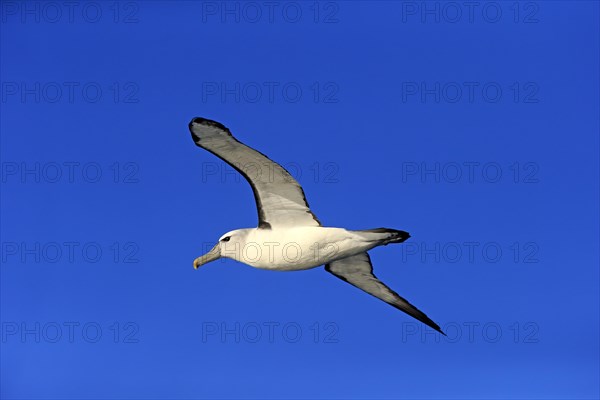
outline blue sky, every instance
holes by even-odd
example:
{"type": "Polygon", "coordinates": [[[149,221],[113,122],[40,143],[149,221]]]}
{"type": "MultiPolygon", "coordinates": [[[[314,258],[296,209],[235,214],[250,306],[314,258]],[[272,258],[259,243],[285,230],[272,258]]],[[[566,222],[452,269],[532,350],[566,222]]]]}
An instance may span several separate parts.
{"type": "Polygon", "coordinates": [[[462,3],[422,2],[91,2],[58,3],[1,1],[1,262],[1,396],[8,399],[68,398],[599,398],[599,173],[599,11],[598,2],[483,2],[471,7],[462,3]],[[361,229],[386,226],[411,232],[408,242],[371,251],[376,275],[430,316],[449,334],[444,339],[409,317],[318,269],[294,273],[265,272],[226,259],[194,271],[191,262],[228,230],[257,224],[251,188],[220,160],[193,145],[186,124],[198,115],[227,125],[237,138],[286,166],[303,186],[312,209],[325,225],[361,229]]]}

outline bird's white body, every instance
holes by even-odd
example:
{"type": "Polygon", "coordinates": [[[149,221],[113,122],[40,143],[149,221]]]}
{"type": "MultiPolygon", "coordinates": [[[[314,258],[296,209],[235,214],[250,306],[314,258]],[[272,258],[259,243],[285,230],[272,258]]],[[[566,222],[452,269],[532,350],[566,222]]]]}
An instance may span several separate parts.
{"type": "Polygon", "coordinates": [[[309,269],[343,258],[349,257],[368,250],[376,246],[381,238],[382,234],[351,231],[341,228],[323,227],[304,227],[279,227],[271,229],[264,229],[256,228],[235,230],[227,233],[222,237],[230,237],[227,242],[219,242],[221,256],[233,259],[259,269],[290,271],[309,269]]]}
{"type": "Polygon", "coordinates": [[[252,188],[258,213],[258,227],[231,231],[222,236],[214,247],[208,253],[194,259],[194,269],[225,256],[256,268],[283,271],[303,270],[325,265],[326,271],[401,310],[442,333],[440,327],[422,312],[383,283],[374,275],[371,261],[367,251],[377,246],[403,242],[410,237],[408,232],[386,228],[352,231],[340,228],[324,227],[309,207],[302,187],[284,168],[261,153],[247,146],[236,139],[227,127],[218,122],[201,118],[194,118],[189,125],[190,132],[196,145],[216,155],[238,171],[248,182],[252,188]]]}

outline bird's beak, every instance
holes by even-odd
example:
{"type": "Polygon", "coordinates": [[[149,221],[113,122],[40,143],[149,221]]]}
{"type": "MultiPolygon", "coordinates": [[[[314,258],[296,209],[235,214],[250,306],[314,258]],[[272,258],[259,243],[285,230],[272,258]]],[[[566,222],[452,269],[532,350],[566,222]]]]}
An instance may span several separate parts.
{"type": "Polygon", "coordinates": [[[219,259],[221,256],[221,252],[220,247],[218,242],[209,252],[202,256],[195,259],[193,264],[195,269],[197,269],[201,266],[212,261],[219,259]]]}

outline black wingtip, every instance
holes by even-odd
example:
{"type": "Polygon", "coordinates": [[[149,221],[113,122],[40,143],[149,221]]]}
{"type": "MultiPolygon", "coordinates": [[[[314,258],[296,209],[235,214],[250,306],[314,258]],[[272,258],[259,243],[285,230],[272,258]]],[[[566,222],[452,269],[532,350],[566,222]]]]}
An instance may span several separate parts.
{"type": "Polygon", "coordinates": [[[200,117],[194,117],[190,122],[188,126],[191,133],[194,141],[197,142],[201,139],[200,138],[197,133],[193,130],[194,125],[199,125],[216,128],[220,129],[224,131],[231,136],[231,132],[227,127],[220,123],[216,121],[200,117]]]}
{"type": "Polygon", "coordinates": [[[411,237],[411,236],[408,232],[399,230],[398,232],[401,238],[402,242],[405,241],[411,237]]]}
{"type": "Polygon", "coordinates": [[[391,239],[390,239],[388,243],[401,243],[407,240],[411,237],[409,233],[405,231],[392,229],[388,229],[388,231],[392,233],[393,235],[391,239]]]}
{"type": "Polygon", "coordinates": [[[193,124],[197,124],[214,127],[217,127],[221,129],[229,131],[229,129],[222,124],[216,121],[200,117],[195,117],[190,121],[189,125],[192,126],[193,124]]]}
{"type": "Polygon", "coordinates": [[[422,319],[421,322],[422,322],[428,326],[441,334],[445,336],[447,336],[445,332],[443,332],[439,325],[434,322],[429,318],[425,316],[426,319],[422,319]]]}

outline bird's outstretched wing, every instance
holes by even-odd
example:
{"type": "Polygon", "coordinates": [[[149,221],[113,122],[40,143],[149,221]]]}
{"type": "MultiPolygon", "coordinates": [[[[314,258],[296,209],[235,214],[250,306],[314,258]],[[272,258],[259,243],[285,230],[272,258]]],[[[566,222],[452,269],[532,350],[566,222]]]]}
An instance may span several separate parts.
{"type": "Polygon", "coordinates": [[[259,227],[266,229],[277,226],[321,226],[320,222],[310,209],[308,205],[302,188],[296,180],[281,166],[271,160],[263,154],[245,145],[234,138],[228,128],[217,122],[202,118],[195,118],[188,124],[193,140],[200,147],[205,149],[219,157],[239,172],[251,185],[254,195],[258,211],[259,227]]]}
{"type": "Polygon", "coordinates": [[[370,258],[368,254],[365,252],[357,255],[345,258],[331,262],[325,266],[326,270],[339,278],[380,299],[415,318],[441,333],[445,335],[441,328],[426,315],[383,283],[373,274],[373,270],[370,258]]]}

